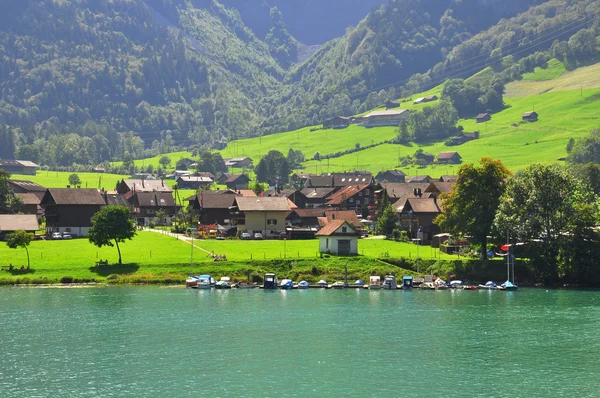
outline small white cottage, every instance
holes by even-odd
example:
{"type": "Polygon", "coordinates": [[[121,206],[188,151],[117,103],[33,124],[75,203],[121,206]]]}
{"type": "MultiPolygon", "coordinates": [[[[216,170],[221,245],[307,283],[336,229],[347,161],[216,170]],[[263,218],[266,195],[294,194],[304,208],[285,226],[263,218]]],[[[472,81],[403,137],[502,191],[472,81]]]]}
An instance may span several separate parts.
{"type": "Polygon", "coordinates": [[[333,220],[328,223],[316,234],[319,238],[320,252],[336,255],[358,255],[358,236],[357,232],[350,223],[345,220],[339,220],[333,220]]]}

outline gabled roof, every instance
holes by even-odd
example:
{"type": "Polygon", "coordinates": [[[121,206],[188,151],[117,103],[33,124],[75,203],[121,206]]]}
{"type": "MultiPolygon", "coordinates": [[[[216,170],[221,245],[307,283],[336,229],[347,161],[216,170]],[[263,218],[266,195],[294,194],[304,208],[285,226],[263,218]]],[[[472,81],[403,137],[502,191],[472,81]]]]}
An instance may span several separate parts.
{"type": "Polygon", "coordinates": [[[227,194],[223,194],[224,191],[204,191],[194,196],[195,199],[204,207],[202,208],[211,209],[227,209],[233,206],[236,195],[227,194]]]}
{"type": "Polygon", "coordinates": [[[456,182],[457,178],[457,176],[455,175],[442,175],[439,180],[441,181],[439,182],[456,182]]]}
{"type": "Polygon", "coordinates": [[[353,185],[347,186],[343,188],[329,197],[327,203],[329,205],[338,205],[362,191],[371,186],[368,184],[362,184],[360,185],[353,185]]]}
{"type": "Polygon", "coordinates": [[[400,170],[385,170],[387,171],[382,171],[378,173],[378,177],[380,175],[384,175],[388,174],[393,176],[400,177],[406,176],[406,174],[400,170]]]}
{"type": "Polygon", "coordinates": [[[456,182],[448,182],[432,181],[424,192],[434,192],[445,193],[450,192],[455,183],[456,182]]]}
{"type": "Polygon", "coordinates": [[[393,201],[410,195],[414,195],[414,189],[420,189],[423,193],[429,187],[430,183],[411,183],[406,182],[402,183],[382,183],[381,185],[386,191],[389,199],[393,201]]]}
{"type": "Polygon", "coordinates": [[[412,209],[413,213],[441,213],[442,211],[439,205],[439,201],[433,198],[418,198],[410,197],[405,200],[403,205],[396,207],[398,212],[405,213],[410,209],[412,209]]]}
{"type": "Polygon", "coordinates": [[[0,215],[0,232],[13,232],[17,230],[22,230],[30,232],[39,230],[39,226],[36,214],[20,214],[18,215],[0,215]]]}
{"type": "Polygon", "coordinates": [[[130,205],[125,197],[121,195],[115,193],[111,193],[105,192],[103,195],[106,205],[111,206],[115,206],[130,207],[130,205]]]}
{"type": "Polygon", "coordinates": [[[212,183],[213,179],[207,176],[199,176],[183,175],[178,177],[178,181],[193,183],[212,183]]]}
{"type": "Polygon", "coordinates": [[[533,111],[529,111],[531,112],[525,112],[523,115],[523,117],[527,117],[533,115],[533,114],[537,115],[537,112],[533,111]]]}
{"type": "Polygon", "coordinates": [[[41,199],[36,195],[32,193],[16,193],[15,195],[19,197],[22,201],[24,205],[38,205],[41,203],[41,199]]]}
{"type": "Polygon", "coordinates": [[[406,112],[410,112],[406,109],[401,109],[399,110],[388,110],[374,111],[367,114],[362,117],[365,118],[376,117],[381,116],[397,116],[401,115],[406,112]]]}
{"type": "Polygon", "coordinates": [[[39,167],[38,165],[33,162],[29,161],[18,160],[0,159],[0,167],[3,166],[13,166],[34,167],[39,167]]]}
{"type": "Polygon", "coordinates": [[[106,204],[101,194],[97,189],[75,188],[48,188],[41,202],[42,205],[54,204],[59,205],[98,205],[102,206],[106,204]]]}
{"type": "Polygon", "coordinates": [[[441,152],[437,157],[438,160],[448,160],[455,156],[456,155],[461,156],[455,151],[451,152],[441,152]]]}
{"type": "Polygon", "coordinates": [[[326,224],[316,235],[319,236],[332,236],[336,235],[336,231],[342,227],[342,226],[346,226],[350,230],[343,235],[353,235],[357,233],[351,224],[344,220],[335,220],[326,224]]]}
{"type": "Polygon", "coordinates": [[[176,205],[173,197],[171,193],[163,192],[139,192],[134,195],[134,200],[136,204],[140,207],[175,207],[176,205]]]}
{"type": "Polygon", "coordinates": [[[411,176],[406,178],[406,181],[410,183],[427,183],[431,182],[432,178],[431,177],[427,175],[428,176],[411,176]]]}
{"type": "Polygon", "coordinates": [[[355,211],[351,210],[328,210],[324,213],[328,223],[337,220],[344,220],[348,222],[358,229],[361,225],[357,215],[355,211]]]}
{"type": "Polygon", "coordinates": [[[167,183],[163,180],[156,180],[128,179],[124,179],[123,182],[131,191],[140,192],[151,192],[155,191],[160,192],[172,192],[172,190],[167,183]]]}
{"type": "Polygon", "coordinates": [[[310,175],[305,184],[306,187],[332,187],[334,186],[333,177],[331,176],[314,176],[310,175]]]}
{"type": "Polygon", "coordinates": [[[245,197],[237,196],[235,199],[239,210],[244,212],[253,211],[282,211],[289,212],[291,209],[287,198],[275,197],[245,197]]]}
{"type": "Polygon", "coordinates": [[[337,187],[358,184],[370,184],[373,178],[371,174],[355,174],[349,173],[347,174],[334,174],[334,181],[333,183],[335,187],[337,187]]]}
{"type": "Polygon", "coordinates": [[[45,192],[46,188],[36,183],[30,181],[24,180],[8,180],[8,183],[13,186],[16,186],[20,188],[29,192],[45,192]]]}
{"type": "Polygon", "coordinates": [[[335,188],[331,187],[328,187],[324,188],[304,188],[301,192],[309,199],[325,199],[335,191],[335,188]]]}
{"type": "Polygon", "coordinates": [[[238,180],[242,179],[243,180],[249,181],[249,177],[247,175],[243,174],[239,175],[231,175],[224,183],[226,184],[238,182],[238,180]]]}
{"type": "Polygon", "coordinates": [[[477,115],[476,118],[477,119],[484,118],[490,116],[489,113],[481,113],[477,115]]]}
{"type": "Polygon", "coordinates": [[[302,218],[310,218],[321,217],[325,217],[325,209],[294,209],[293,212],[302,218]]]}

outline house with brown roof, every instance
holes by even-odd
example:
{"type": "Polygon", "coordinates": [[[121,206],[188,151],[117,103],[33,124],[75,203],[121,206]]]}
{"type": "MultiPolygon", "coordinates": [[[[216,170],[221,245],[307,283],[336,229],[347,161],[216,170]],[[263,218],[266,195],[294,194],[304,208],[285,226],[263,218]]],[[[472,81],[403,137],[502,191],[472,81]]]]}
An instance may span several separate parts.
{"type": "Polygon", "coordinates": [[[362,226],[356,212],[353,210],[326,210],[323,218],[319,220],[320,227],[323,227],[332,221],[339,220],[343,220],[348,222],[354,227],[357,232],[361,230],[362,226]]]}
{"type": "Polygon", "coordinates": [[[479,131],[469,132],[463,132],[465,131],[461,132],[456,136],[452,137],[450,137],[445,143],[446,146],[456,146],[461,145],[472,140],[475,140],[480,138],[480,133],[479,131]]]}
{"type": "Polygon", "coordinates": [[[250,180],[248,176],[244,174],[240,174],[242,175],[232,175],[223,183],[228,187],[226,188],[236,190],[241,189],[246,189],[250,180]]]}
{"type": "Polygon", "coordinates": [[[348,221],[342,220],[335,220],[330,222],[317,233],[319,240],[319,248],[320,252],[335,255],[341,255],[345,256],[352,255],[358,255],[358,233],[348,221]]]}
{"type": "Polygon", "coordinates": [[[236,158],[227,158],[223,159],[226,167],[231,168],[245,168],[252,167],[253,161],[251,158],[247,157],[240,157],[236,158]]]}
{"type": "Polygon", "coordinates": [[[160,225],[171,225],[172,219],[178,211],[178,207],[175,202],[172,193],[168,192],[137,192],[131,196],[128,200],[133,207],[133,212],[139,225],[147,226],[153,223],[160,225]],[[156,217],[161,212],[165,213],[165,218],[161,220],[156,217]]]}
{"type": "Polygon", "coordinates": [[[121,182],[117,183],[116,190],[119,194],[128,196],[128,197],[138,192],[166,192],[171,193],[172,191],[171,187],[163,180],[130,179],[123,179],[121,182]]]}
{"type": "Polygon", "coordinates": [[[485,122],[491,120],[491,115],[488,113],[482,113],[480,114],[479,114],[475,117],[476,123],[480,123],[485,122]]]}
{"type": "Polygon", "coordinates": [[[31,175],[35,176],[39,167],[38,165],[30,161],[18,160],[0,159],[0,168],[11,174],[31,175]]]}
{"type": "Polygon", "coordinates": [[[406,181],[410,183],[429,183],[433,180],[429,175],[426,175],[422,176],[408,176],[406,177],[406,181]]]}
{"type": "Polygon", "coordinates": [[[352,185],[344,187],[330,196],[327,201],[326,205],[330,207],[334,207],[342,209],[360,209],[364,206],[371,206],[374,202],[374,190],[372,185],[368,184],[361,184],[357,185],[352,185]]]}
{"type": "Polygon", "coordinates": [[[522,116],[522,120],[525,121],[530,122],[534,122],[538,120],[538,116],[537,112],[533,111],[529,112],[525,112],[522,116]]]}
{"type": "Polygon", "coordinates": [[[412,183],[404,182],[406,183],[382,183],[381,186],[382,188],[387,194],[388,199],[390,203],[395,203],[402,199],[411,196],[415,196],[416,191],[421,189],[421,192],[426,192],[425,191],[430,184],[429,182],[422,183],[418,182],[412,183]]]}
{"type": "Polygon", "coordinates": [[[286,197],[246,197],[236,196],[232,210],[231,218],[233,223],[237,224],[238,232],[260,233],[266,238],[277,238],[286,231],[286,216],[291,211],[290,202],[286,197]]]}
{"type": "Polygon", "coordinates": [[[43,212],[40,205],[41,203],[41,199],[33,193],[16,193],[15,195],[20,198],[23,203],[19,212],[26,214],[42,215],[43,212]]]}
{"type": "Polygon", "coordinates": [[[351,185],[364,184],[373,184],[373,178],[372,173],[368,172],[360,171],[354,171],[356,172],[334,173],[332,174],[333,178],[333,187],[343,187],[351,185]]]}
{"type": "Polygon", "coordinates": [[[389,100],[387,101],[386,101],[385,105],[388,110],[393,108],[397,108],[400,107],[400,103],[399,101],[389,100]]]}
{"type": "Polygon", "coordinates": [[[303,228],[313,228],[317,231],[320,227],[319,218],[325,217],[325,209],[302,209],[293,209],[286,217],[286,222],[290,225],[294,227],[303,228]]]}
{"type": "Polygon", "coordinates": [[[423,192],[430,195],[427,195],[428,198],[434,195],[438,197],[443,193],[449,193],[452,189],[456,182],[448,182],[432,181],[429,185],[423,192]]]}
{"type": "Polygon", "coordinates": [[[437,157],[437,161],[438,163],[449,164],[460,164],[462,161],[462,159],[458,152],[441,152],[437,157]]]}
{"type": "Polygon", "coordinates": [[[222,173],[215,179],[216,183],[223,185],[225,184],[225,180],[226,181],[233,175],[230,173],[222,173]]]}
{"type": "Polygon", "coordinates": [[[328,198],[334,193],[336,189],[332,187],[325,188],[306,188],[302,189],[301,193],[306,196],[306,207],[315,208],[324,206],[328,198]]]}
{"type": "Polygon", "coordinates": [[[420,152],[422,153],[415,153],[414,157],[419,160],[421,160],[420,164],[421,163],[426,165],[431,163],[434,161],[435,157],[433,154],[424,152],[420,152]]]}
{"type": "Polygon", "coordinates": [[[342,129],[347,127],[351,124],[352,118],[350,117],[337,116],[323,122],[322,125],[323,125],[323,129],[342,129]]]}
{"type": "Polygon", "coordinates": [[[15,180],[9,179],[8,181],[9,185],[12,189],[15,194],[26,193],[31,193],[37,196],[41,201],[46,192],[47,188],[33,182],[25,180],[15,180]]]}
{"type": "Polygon", "coordinates": [[[401,228],[409,232],[412,238],[420,239],[421,243],[426,243],[430,242],[433,236],[441,232],[440,227],[434,224],[434,220],[442,211],[438,198],[434,195],[430,197],[408,197],[398,202],[393,206],[398,214],[401,228]]]}
{"type": "Polygon", "coordinates": [[[440,182],[456,182],[457,178],[457,176],[455,175],[441,175],[439,179],[440,182]]]}
{"type": "Polygon", "coordinates": [[[213,179],[209,177],[205,176],[198,176],[187,175],[183,176],[179,176],[176,180],[178,189],[195,189],[193,190],[203,189],[213,184],[213,179]]]}
{"type": "Polygon", "coordinates": [[[276,190],[270,190],[263,192],[262,197],[285,197],[289,199],[296,207],[301,209],[306,208],[307,200],[306,196],[299,190],[293,189],[280,189],[276,190]]]}
{"type": "Polygon", "coordinates": [[[329,175],[322,175],[324,176],[316,175],[309,175],[305,182],[304,187],[307,188],[334,188],[334,183],[333,176],[329,175]]]}
{"type": "Polygon", "coordinates": [[[189,207],[199,215],[200,223],[204,225],[215,224],[225,225],[229,223],[230,217],[230,209],[234,205],[234,201],[237,195],[234,191],[228,190],[214,191],[206,190],[184,200],[189,201],[189,207]]]}
{"type": "Polygon", "coordinates": [[[48,188],[40,204],[43,209],[46,220],[46,233],[50,235],[54,232],[68,233],[75,237],[84,237],[88,235],[89,228],[92,226],[92,216],[105,206],[105,201],[100,192],[96,189],[72,188],[48,188]]]}
{"type": "Polygon", "coordinates": [[[4,239],[6,235],[14,232],[18,230],[22,230],[31,233],[36,233],[39,229],[38,217],[34,214],[8,214],[6,215],[0,215],[0,239],[4,239]]]}
{"type": "Polygon", "coordinates": [[[374,111],[367,114],[362,117],[363,125],[368,128],[372,127],[389,126],[398,126],[401,120],[409,118],[410,111],[406,109],[400,109],[396,110],[374,111]]]}
{"type": "Polygon", "coordinates": [[[438,100],[438,97],[435,95],[432,95],[424,97],[417,98],[417,99],[413,101],[413,104],[420,104],[430,102],[437,100],[438,100]]]}

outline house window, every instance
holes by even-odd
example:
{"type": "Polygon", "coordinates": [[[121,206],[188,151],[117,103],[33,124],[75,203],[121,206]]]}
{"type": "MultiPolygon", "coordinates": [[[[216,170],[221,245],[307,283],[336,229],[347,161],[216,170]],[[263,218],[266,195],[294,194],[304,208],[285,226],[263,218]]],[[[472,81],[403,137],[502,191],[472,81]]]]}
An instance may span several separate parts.
{"type": "Polygon", "coordinates": [[[361,204],[361,200],[357,199],[356,202],[357,205],[360,205],[361,204]]]}
{"type": "Polygon", "coordinates": [[[326,238],[326,249],[330,248],[329,247],[329,238],[326,238]]]}
{"type": "Polygon", "coordinates": [[[345,227],[342,227],[342,233],[347,233],[347,227],[343,226],[345,227]]]}
{"type": "Polygon", "coordinates": [[[354,198],[350,198],[349,201],[351,203],[353,203],[354,202],[354,198]]]}
{"type": "Polygon", "coordinates": [[[267,219],[267,225],[277,225],[277,219],[267,219]]]}

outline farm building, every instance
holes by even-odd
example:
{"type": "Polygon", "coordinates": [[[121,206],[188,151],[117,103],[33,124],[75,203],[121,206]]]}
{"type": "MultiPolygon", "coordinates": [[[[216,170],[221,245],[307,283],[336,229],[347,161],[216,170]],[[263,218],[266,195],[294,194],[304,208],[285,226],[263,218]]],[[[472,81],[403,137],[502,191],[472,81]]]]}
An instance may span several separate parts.
{"type": "Polygon", "coordinates": [[[227,158],[223,159],[226,167],[231,168],[245,168],[252,167],[253,160],[251,158],[247,157],[242,157],[238,158],[227,158]]]}
{"type": "Polygon", "coordinates": [[[462,161],[462,159],[458,152],[441,152],[437,157],[437,159],[438,163],[453,164],[460,164],[462,161]]]}
{"type": "Polygon", "coordinates": [[[326,129],[340,129],[348,127],[350,125],[352,118],[350,117],[337,116],[333,118],[323,122],[323,128],[326,129]]]}
{"type": "Polygon", "coordinates": [[[244,174],[240,175],[232,175],[226,180],[224,182],[228,189],[238,190],[239,189],[246,189],[250,180],[248,176],[244,174]]]}
{"type": "Polygon", "coordinates": [[[410,111],[405,109],[398,110],[374,111],[362,117],[364,127],[368,127],[393,126],[398,126],[401,120],[408,118],[410,111]]]}
{"type": "Polygon", "coordinates": [[[202,189],[209,186],[214,182],[212,178],[204,176],[195,176],[187,175],[185,176],[179,176],[177,179],[177,185],[179,189],[202,189]]]}
{"type": "Polygon", "coordinates": [[[533,111],[531,112],[527,112],[523,114],[522,119],[523,121],[534,122],[538,120],[538,116],[537,112],[533,111]]]}
{"type": "Polygon", "coordinates": [[[48,188],[41,202],[41,206],[44,210],[44,214],[46,219],[46,233],[50,234],[54,232],[70,233],[74,237],[78,236],[81,237],[87,236],[89,229],[92,225],[91,220],[93,215],[105,206],[105,201],[100,192],[95,189],[69,188],[48,188]]]}
{"type": "Polygon", "coordinates": [[[481,113],[476,116],[476,122],[479,123],[485,122],[491,120],[491,115],[488,113],[481,113]]]}
{"type": "Polygon", "coordinates": [[[404,182],[405,180],[406,174],[403,172],[399,170],[386,170],[388,171],[383,171],[378,173],[375,178],[376,183],[387,182],[404,182]]]}
{"type": "Polygon", "coordinates": [[[438,99],[439,98],[435,95],[431,95],[433,96],[430,96],[418,98],[412,103],[414,104],[420,104],[434,101],[438,99]]]}
{"type": "Polygon", "coordinates": [[[35,176],[37,171],[38,165],[30,161],[16,160],[8,160],[0,160],[0,168],[11,174],[31,175],[35,176]]]}
{"type": "Polygon", "coordinates": [[[340,219],[331,221],[317,233],[319,240],[319,249],[321,253],[326,253],[336,255],[358,255],[358,233],[349,222],[340,219]]]}
{"type": "Polygon", "coordinates": [[[398,101],[389,100],[385,103],[386,109],[396,108],[400,106],[400,102],[398,101]]]}
{"type": "Polygon", "coordinates": [[[39,230],[39,225],[37,216],[34,214],[22,214],[16,215],[11,214],[7,215],[0,215],[0,238],[4,238],[8,234],[12,233],[18,230],[22,230],[27,232],[34,233],[39,230]]]}
{"type": "Polygon", "coordinates": [[[170,186],[162,180],[129,179],[123,179],[121,182],[117,183],[116,190],[119,194],[124,195],[128,194],[129,192],[133,193],[138,192],[173,192],[170,186]]]}

